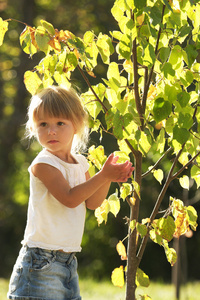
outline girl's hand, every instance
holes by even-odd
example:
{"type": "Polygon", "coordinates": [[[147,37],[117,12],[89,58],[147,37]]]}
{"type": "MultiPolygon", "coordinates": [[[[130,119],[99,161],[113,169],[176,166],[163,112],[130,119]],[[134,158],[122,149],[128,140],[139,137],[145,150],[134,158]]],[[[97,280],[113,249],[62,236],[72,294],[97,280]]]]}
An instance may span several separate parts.
{"type": "Polygon", "coordinates": [[[125,182],[127,181],[130,176],[131,178],[132,173],[134,169],[131,162],[127,161],[125,163],[121,164],[117,164],[118,159],[119,157],[118,156],[114,156],[113,152],[108,158],[105,163],[101,171],[105,178],[106,178],[110,181],[115,182],[125,182]]]}

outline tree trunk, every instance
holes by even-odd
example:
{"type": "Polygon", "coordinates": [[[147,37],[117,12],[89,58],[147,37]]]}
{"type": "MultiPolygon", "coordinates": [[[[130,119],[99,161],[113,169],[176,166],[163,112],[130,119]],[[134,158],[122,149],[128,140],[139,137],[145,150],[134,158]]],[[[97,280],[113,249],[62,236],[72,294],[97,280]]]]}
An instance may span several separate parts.
{"type": "MultiPolygon", "coordinates": [[[[126,286],[126,300],[135,300],[136,283],[135,282],[137,269],[138,265],[137,252],[137,233],[136,229],[131,233],[130,228],[129,230],[128,247],[127,254],[128,258],[127,263],[126,286]]],[[[142,154],[138,151],[135,156],[135,174],[134,179],[139,185],[141,187],[142,162],[142,154]]],[[[133,196],[135,197],[136,201],[135,200],[135,205],[131,205],[130,212],[130,221],[134,220],[138,221],[139,209],[140,204],[140,200],[138,196],[135,191],[134,192],[133,196]]]]}

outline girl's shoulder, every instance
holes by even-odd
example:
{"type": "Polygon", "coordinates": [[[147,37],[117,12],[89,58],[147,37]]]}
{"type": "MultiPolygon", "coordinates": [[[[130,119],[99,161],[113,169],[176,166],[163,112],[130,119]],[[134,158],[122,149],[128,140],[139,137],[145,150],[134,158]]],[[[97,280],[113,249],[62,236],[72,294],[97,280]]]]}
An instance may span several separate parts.
{"type": "Polygon", "coordinates": [[[81,154],[73,154],[73,156],[78,163],[79,164],[83,166],[85,172],[88,170],[89,166],[89,164],[85,156],[81,154]]]}
{"type": "Polygon", "coordinates": [[[53,155],[45,149],[43,149],[35,158],[32,162],[28,170],[29,170],[29,172],[32,167],[33,166],[37,164],[42,163],[48,164],[59,169],[60,169],[59,162],[56,160],[54,155],[53,155]]]}

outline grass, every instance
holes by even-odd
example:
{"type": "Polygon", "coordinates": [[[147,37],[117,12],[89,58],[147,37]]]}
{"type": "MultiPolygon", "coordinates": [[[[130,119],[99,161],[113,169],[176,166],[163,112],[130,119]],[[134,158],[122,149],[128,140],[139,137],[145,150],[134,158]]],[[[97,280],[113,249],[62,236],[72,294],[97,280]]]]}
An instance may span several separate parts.
{"type": "MultiPolygon", "coordinates": [[[[106,281],[98,282],[91,279],[80,279],[80,285],[82,300],[125,300],[125,288],[121,289],[113,286],[110,281],[106,281]]],[[[152,282],[148,288],[138,288],[137,295],[141,294],[142,295],[146,294],[150,296],[154,300],[175,300],[175,287],[169,284],[164,284],[152,282]]],[[[181,293],[180,300],[200,300],[200,282],[193,282],[189,283],[181,288],[181,293]]],[[[7,300],[6,296],[8,287],[8,280],[0,278],[0,300],[7,300]]]]}

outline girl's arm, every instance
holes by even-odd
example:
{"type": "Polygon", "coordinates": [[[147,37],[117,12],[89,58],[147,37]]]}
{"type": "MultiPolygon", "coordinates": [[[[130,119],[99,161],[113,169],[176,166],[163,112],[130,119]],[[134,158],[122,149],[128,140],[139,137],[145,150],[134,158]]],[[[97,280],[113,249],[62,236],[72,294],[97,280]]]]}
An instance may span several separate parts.
{"type": "Polygon", "coordinates": [[[128,178],[132,172],[133,168],[131,163],[127,162],[123,164],[116,164],[117,158],[112,153],[108,158],[101,171],[100,171],[91,178],[90,178],[85,182],[72,188],[70,187],[68,182],[65,179],[60,171],[52,166],[42,163],[37,164],[32,167],[32,171],[35,176],[40,179],[52,195],[60,202],[69,208],[73,208],[77,206],[91,197],[95,193],[103,186],[109,185],[112,181],[121,182],[126,182],[128,178]]]}
{"type": "MultiPolygon", "coordinates": [[[[86,205],[88,209],[94,210],[99,207],[107,196],[110,186],[111,182],[108,182],[103,185],[90,197],[86,200],[86,205]]],[[[86,175],[86,180],[89,180],[90,178],[89,172],[87,172],[86,175]]]]}

